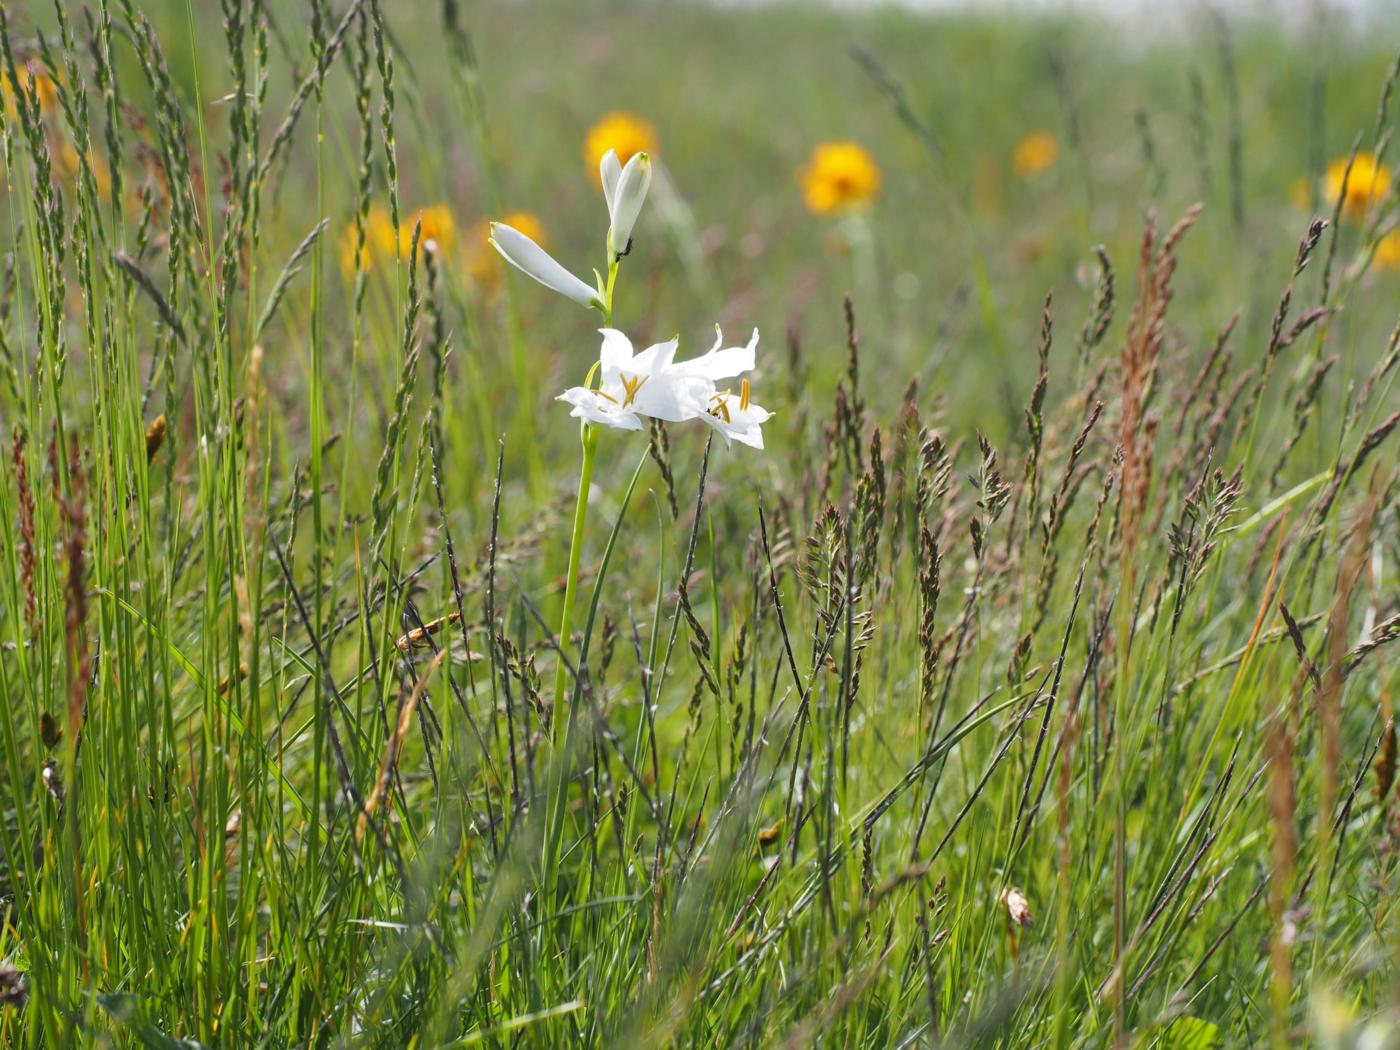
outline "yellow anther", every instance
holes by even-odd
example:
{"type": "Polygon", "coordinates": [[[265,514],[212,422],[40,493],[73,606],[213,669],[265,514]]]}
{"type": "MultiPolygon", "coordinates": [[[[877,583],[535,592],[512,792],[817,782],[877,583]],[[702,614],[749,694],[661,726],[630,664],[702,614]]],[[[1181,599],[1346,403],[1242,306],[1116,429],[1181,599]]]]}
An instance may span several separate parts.
{"type": "Polygon", "coordinates": [[[740,410],[745,412],[748,408],[750,403],[750,382],[746,379],[741,380],[740,403],[740,410]]]}
{"type": "Polygon", "coordinates": [[[635,401],[638,392],[649,377],[645,376],[630,377],[625,375],[619,375],[626,395],[622,404],[624,408],[631,406],[635,401]]]}

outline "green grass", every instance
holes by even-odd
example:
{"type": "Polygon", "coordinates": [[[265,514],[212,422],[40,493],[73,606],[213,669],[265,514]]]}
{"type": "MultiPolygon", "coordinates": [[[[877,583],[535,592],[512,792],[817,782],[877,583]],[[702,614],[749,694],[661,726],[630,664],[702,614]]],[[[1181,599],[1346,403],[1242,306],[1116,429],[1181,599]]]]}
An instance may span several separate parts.
{"type": "Polygon", "coordinates": [[[1394,190],[1357,217],[1291,194],[1353,148],[1386,150],[1398,116],[1386,37],[1322,19],[1294,32],[1259,22],[1188,21],[1168,32],[1079,20],[630,3],[27,2],[5,10],[0,404],[12,441],[0,493],[0,1039],[12,1046],[1163,1046],[1397,1045],[1395,793],[1398,271],[1368,263],[1400,212],[1394,190]],[[679,205],[655,189],[619,275],[613,320],[641,345],[680,333],[684,357],[757,328],[767,450],[727,447],[697,423],[596,438],[571,636],[561,640],[580,429],[552,399],[596,362],[598,318],[513,273],[474,280],[467,256],[477,220],[529,209],[576,273],[602,261],[607,213],[581,157],[587,127],[611,108],[646,116],[679,205]],[[815,143],[847,137],[866,145],[883,168],[883,193],[860,217],[830,223],[804,211],[796,174],[815,143]],[[384,252],[359,281],[341,271],[342,238],[442,202],[455,219],[446,253],[384,252]],[[1057,164],[1024,182],[1008,158],[1038,128],[1059,140],[1057,164]],[[26,62],[59,86],[15,102],[26,62]],[[1013,923],[1016,890],[1034,922],[1013,923]]]}

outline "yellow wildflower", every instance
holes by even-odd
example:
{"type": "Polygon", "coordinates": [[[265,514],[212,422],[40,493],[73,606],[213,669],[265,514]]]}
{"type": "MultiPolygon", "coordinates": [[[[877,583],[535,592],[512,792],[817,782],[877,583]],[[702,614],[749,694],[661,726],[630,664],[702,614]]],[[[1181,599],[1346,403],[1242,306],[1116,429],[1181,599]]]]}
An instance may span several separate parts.
{"type": "Polygon", "coordinates": [[[392,256],[395,246],[396,238],[391,216],[387,208],[379,204],[371,204],[367,217],[366,230],[367,243],[373,246],[374,250],[385,256],[392,256]]]}
{"type": "MultiPolygon", "coordinates": [[[[491,224],[489,220],[482,219],[472,226],[465,240],[463,255],[463,264],[466,274],[476,283],[487,288],[492,288],[499,284],[502,272],[502,258],[490,242],[491,224]]],[[[547,240],[542,222],[535,214],[523,211],[507,213],[501,222],[515,229],[543,247],[547,240]]]]}
{"type": "Polygon", "coordinates": [[[438,259],[449,257],[455,248],[456,240],[455,221],[449,208],[443,204],[436,204],[419,209],[408,216],[399,228],[399,252],[406,259],[411,251],[415,227],[421,222],[420,249],[431,241],[435,246],[438,259]]]}
{"type": "Polygon", "coordinates": [[[813,149],[806,166],[799,172],[805,204],[816,215],[827,215],[854,211],[866,206],[880,191],[882,180],[880,169],[869,152],[857,143],[848,141],[833,141],[819,144],[813,149]]]}
{"type": "Polygon", "coordinates": [[[1345,197],[1342,201],[1342,215],[1348,219],[1357,220],[1363,219],[1369,208],[1384,199],[1389,193],[1391,182],[1391,171],[1372,153],[1364,151],[1357,153],[1348,176],[1349,157],[1336,158],[1328,167],[1324,179],[1326,201],[1334,206],[1342,195],[1345,180],[1345,197]]]}
{"type": "MultiPolygon", "coordinates": [[[[356,256],[358,245],[358,232],[352,223],[345,227],[339,238],[339,258],[342,275],[347,282],[354,279],[356,271],[356,256]]],[[[360,251],[359,260],[361,271],[368,272],[373,262],[368,241],[360,251]]]]}
{"type": "MultiPolygon", "coordinates": [[[[344,228],[339,236],[338,251],[340,266],[343,278],[347,281],[353,280],[356,273],[356,257],[358,241],[358,233],[353,223],[344,228]]],[[[370,263],[367,247],[360,256],[360,269],[367,271],[370,263]]]]}
{"type": "Polygon", "coordinates": [[[1378,270],[1393,271],[1400,268],[1400,227],[1396,227],[1379,239],[1376,245],[1373,257],[1373,267],[1378,270]]]}
{"type": "Polygon", "coordinates": [[[590,174],[596,183],[600,181],[600,163],[609,149],[616,151],[619,163],[623,165],[635,154],[642,152],[654,155],[658,148],[656,132],[650,123],[637,115],[626,111],[613,111],[606,114],[588,130],[582,151],[590,174]]]}
{"type": "MultiPolygon", "coordinates": [[[[57,102],[57,86],[52,78],[31,61],[16,64],[15,71],[21,87],[27,95],[32,87],[37,96],[41,112],[52,112],[57,102]]],[[[7,73],[0,73],[0,93],[3,93],[7,112],[15,114],[13,86],[7,73]]]]}
{"type": "MultiPolygon", "coordinates": [[[[387,209],[382,204],[374,203],[369,207],[365,224],[365,241],[360,259],[361,269],[367,272],[382,260],[394,258],[397,236],[387,209]]],[[[353,221],[342,232],[339,245],[340,263],[343,276],[348,282],[355,276],[355,258],[358,235],[353,221]]]]}
{"type": "MultiPolygon", "coordinates": [[[[59,142],[56,151],[56,172],[67,186],[76,186],[80,173],[80,165],[78,152],[72,143],[65,139],[59,142]]],[[[111,175],[105,163],[89,148],[87,158],[93,174],[93,180],[100,199],[105,202],[110,198],[111,188],[111,175]]]]}
{"type": "Polygon", "coordinates": [[[1039,130],[1026,135],[1017,145],[1012,154],[1012,165],[1016,174],[1024,180],[1031,180],[1043,173],[1055,164],[1058,156],[1058,143],[1049,132],[1039,130]]]}

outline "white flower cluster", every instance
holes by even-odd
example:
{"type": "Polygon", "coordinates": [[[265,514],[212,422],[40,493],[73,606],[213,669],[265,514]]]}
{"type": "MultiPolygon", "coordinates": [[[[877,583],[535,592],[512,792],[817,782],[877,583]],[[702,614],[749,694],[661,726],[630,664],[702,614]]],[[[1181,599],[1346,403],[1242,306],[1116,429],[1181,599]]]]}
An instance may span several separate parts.
{"type": "MultiPolygon", "coordinates": [[[[699,358],[676,362],[678,339],[653,345],[636,354],[624,332],[604,326],[599,361],[586,384],[568,389],[558,399],[572,405],[571,415],[591,424],[641,431],[644,417],[677,423],[699,418],[728,440],[763,449],[762,425],[772,414],[751,400],[749,380],[738,377],[755,368],[756,328],[746,346],[725,348],[717,326],[715,347],[699,358]],[[721,388],[722,380],[736,381],[721,388]]],[[[602,159],[600,175],[610,219],[607,242],[608,279],[595,272],[596,287],[592,287],[560,264],[527,235],[502,223],[491,223],[493,246],[509,262],[545,286],[586,307],[600,309],[607,323],[611,317],[613,283],[619,261],[630,249],[631,235],[652,180],[652,164],[646,153],[637,153],[623,166],[611,149],[602,159]]]]}
{"type": "Polygon", "coordinates": [[[700,358],[675,362],[678,343],[676,337],[635,354],[630,340],[617,329],[604,328],[597,387],[581,386],[570,388],[557,398],[574,406],[571,415],[591,423],[632,430],[641,430],[643,416],[676,423],[700,418],[727,439],[763,449],[761,426],[772,415],[751,400],[749,380],[739,379],[737,387],[720,388],[720,380],[733,379],[754,368],[759,332],[755,329],[747,346],[724,348],[718,327],[714,347],[700,358]]]}

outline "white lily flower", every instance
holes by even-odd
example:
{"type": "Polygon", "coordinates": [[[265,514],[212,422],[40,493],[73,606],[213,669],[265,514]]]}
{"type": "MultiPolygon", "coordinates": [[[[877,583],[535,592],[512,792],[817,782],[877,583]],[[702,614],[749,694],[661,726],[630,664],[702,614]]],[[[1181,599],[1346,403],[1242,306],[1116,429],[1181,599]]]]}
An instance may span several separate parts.
{"type": "Polygon", "coordinates": [[[640,430],[643,416],[677,423],[695,417],[708,392],[708,386],[703,379],[685,373],[672,365],[679,339],[655,344],[636,354],[626,334],[614,329],[602,329],[603,341],[600,353],[599,384],[597,388],[572,387],[557,398],[573,406],[572,416],[591,422],[623,429],[640,430]]]}
{"type": "Polygon", "coordinates": [[[504,223],[492,222],[490,242],[507,261],[543,285],[586,307],[601,307],[599,292],[562,266],[530,237],[504,223]]]}
{"type": "Polygon", "coordinates": [[[600,172],[611,219],[609,241],[613,255],[619,257],[627,252],[632,232],[649,189],[652,177],[652,166],[649,156],[644,152],[635,153],[613,178],[613,174],[618,163],[615,152],[609,151],[602,161],[600,172]]]}
{"type": "Polygon", "coordinates": [[[704,401],[698,417],[719,432],[728,443],[734,440],[758,449],[764,448],[761,426],[773,414],[752,401],[749,379],[741,380],[737,394],[729,389],[719,390],[717,381],[736,377],[755,368],[759,331],[755,328],[748,343],[742,347],[722,348],[723,340],[720,328],[716,324],[716,340],[710,351],[700,357],[675,365],[675,370],[703,381],[706,385],[704,401]]]}
{"type": "Polygon", "coordinates": [[[751,400],[749,380],[742,379],[737,392],[718,388],[716,380],[732,378],[754,367],[754,352],[759,336],[756,329],[747,346],[722,349],[722,337],[705,356],[676,363],[677,339],[653,345],[636,354],[626,335],[616,329],[602,329],[598,387],[572,387],[557,398],[573,406],[571,415],[591,423],[629,430],[642,430],[644,416],[676,423],[699,418],[718,431],[729,442],[736,440],[751,447],[764,448],[761,426],[772,414],[751,400]]]}

